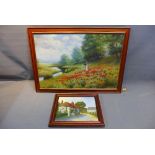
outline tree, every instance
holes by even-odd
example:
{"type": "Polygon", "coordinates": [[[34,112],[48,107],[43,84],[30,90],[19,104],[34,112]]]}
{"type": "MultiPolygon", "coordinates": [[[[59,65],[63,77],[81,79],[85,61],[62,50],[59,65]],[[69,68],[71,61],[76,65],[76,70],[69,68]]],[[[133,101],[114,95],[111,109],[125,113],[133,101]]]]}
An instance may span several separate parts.
{"type": "Polygon", "coordinates": [[[80,64],[78,63],[83,63],[84,59],[83,53],[82,53],[81,49],[76,47],[76,48],[73,49],[72,58],[74,63],[80,64]]]}
{"type": "Polygon", "coordinates": [[[81,109],[82,109],[86,106],[85,102],[81,101],[77,102],[74,104],[81,109]]]}
{"type": "Polygon", "coordinates": [[[109,45],[110,52],[108,53],[112,56],[115,56],[118,60],[120,57],[122,47],[123,39],[124,39],[124,35],[119,34],[121,35],[115,35],[117,34],[113,35],[113,40],[112,41],[109,45]]]}
{"type": "Polygon", "coordinates": [[[118,58],[120,55],[121,50],[122,46],[123,38],[124,40],[124,35],[120,34],[86,34],[84,38],[83,44],[82,47],[82,52],[83,50],[85,60],[89,61],[93,61],[101,59],[107,56],[106,52],[110,56],[114,56],[114,55],[118,58]]]}
{"type": "Polygon", "coordinates": [[[64,54],[61,56],[60,64],[62,65],[66,65],[70,64],[71,61],[68,55],[64,54]]]}
{"type": "Polygon", "coordinates": [[[99,59],[103,57],[104,57],[105,53],[105,43],[104,41],[105,35],[99,34],[86,34],[84,38],[82,49],[82,52],[83,50],[85,60],[89,61],[87,62],[92,61],[94,61],[99,59]]]}

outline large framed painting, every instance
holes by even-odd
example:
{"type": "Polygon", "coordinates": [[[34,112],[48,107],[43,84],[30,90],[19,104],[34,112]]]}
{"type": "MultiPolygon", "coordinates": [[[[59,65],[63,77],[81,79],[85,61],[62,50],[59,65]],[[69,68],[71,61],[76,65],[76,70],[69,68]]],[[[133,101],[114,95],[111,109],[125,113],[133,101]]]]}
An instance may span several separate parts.
{"type": "Polygon", "coordinates": [[[98,95],[93,93],[89,94],[78,94],[74,93],[76,94],[56,94],[49,122],[49,127],[61,126],[70,126],[83,127],[81,126],[88,127],[102,127],[104,126],[104,122],[101,108],[98,95]]]}
{"type": "Polygon", "coordinates": [[[29,41],[30,45],[34,74],[36,89],[36,91],[43,92],[95,92],[121,92],[122,88],[122,84],[125,65],[129,36],[130,28],[117,28],[77,27],[65,27],[63,28],[28,28],[29,41]]]}

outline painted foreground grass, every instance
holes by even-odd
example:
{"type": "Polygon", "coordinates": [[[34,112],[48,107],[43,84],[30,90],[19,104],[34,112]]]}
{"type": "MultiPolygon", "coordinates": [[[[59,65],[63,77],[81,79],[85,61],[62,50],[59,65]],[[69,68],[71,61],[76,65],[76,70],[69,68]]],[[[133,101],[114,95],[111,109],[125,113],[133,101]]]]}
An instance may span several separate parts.
{"type": "Polygon", "coordinates": [[[59,121],[98,121],[98,120],[97,116],[92,115],[87,113],[80,113],[79,115],[68,117],[67,116],[61,117],[56,117],[56,119],[54,120],[59,121]]]}
{"type": "Polygon", "coordinates": [[[118,64],[105,64],[98,62],[90,64],[89,65],[89,69],[86,71],[83,64],[68,66],[63,66],[67,69],[59,76],[55,77],[41,81],[40,82],[40,87],[43,88],[116,88],[118,84],[119,66],[118,64]]]}
{"type": "Polygon", "coordinates": [[[58,70],[54,69],[52,69],[52,65],[44,64],[38,64],[38,71],[39,77],[43,77],[42,76],[46,78],[46,77],[50,77],[51,75],[56,73],[59,72],[58,70]]]}

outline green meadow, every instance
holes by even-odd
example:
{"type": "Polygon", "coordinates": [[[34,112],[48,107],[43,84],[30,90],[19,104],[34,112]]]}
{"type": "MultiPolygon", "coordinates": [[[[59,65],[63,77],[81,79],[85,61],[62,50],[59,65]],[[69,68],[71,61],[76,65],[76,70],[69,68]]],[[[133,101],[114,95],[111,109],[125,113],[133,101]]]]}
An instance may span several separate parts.
{"type": "Polygon", "coordinates": [[[119,66],[118,64],[106,63],[102,63],[104,62],[100,60],[100,61],[93,63],[88,64],[88,69],[86,72],[85,67],[83,64],[78,64],[69,66],[59,66],[57,67],[63,70],[59,71],[54,69],[52,69],[51,65],[45,65],[41,64],[38,66],[43,66],[39,69],[39,76],[44,76],[45,78],[45,80],[40,81],[40,84],[41,88],[112,88],[117,87],[118,76],[119,70],[119,66]],[[58,76],[54,77],[51,76],[57,73],[58,73],[61,72],[62,74],[58,76]]]}

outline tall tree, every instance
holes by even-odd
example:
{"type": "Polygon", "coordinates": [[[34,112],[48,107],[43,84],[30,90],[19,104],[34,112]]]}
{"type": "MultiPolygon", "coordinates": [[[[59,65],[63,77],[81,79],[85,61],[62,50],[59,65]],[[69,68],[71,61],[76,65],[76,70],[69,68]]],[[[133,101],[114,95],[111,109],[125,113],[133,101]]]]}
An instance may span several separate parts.
{"type": "Polygon", "coordinates": [[[86,34],[84,38],[82,49],[82,52],[83,50],[85,60],[90,61],[94,61],[102,58],[107,56],[108,55],[114,55],[118,57],[119,57],[121,50],[122,46],[122,42],[124,38],[124,35],[120,34],[86,34]]]}
{"type": "Polygon", "coordinates": [[[70,64],[71,61],[68,55],[64,54],[61,56],[60,64],[62,65],[66,65],[70,64]]]}
{"type": "Polygon", "coordinates": [[[81,109],[85,107],[86,106],[85,102],[81,101],[77,102],[74,104],[79,107],[81,109]]]}
{"type": "Polygon", "coordinates": [[[84,38],[82,49],[83,53],[84,53],[84,57],[87,61],[90,60],[91,62],[91,58],[92,60],[95,56],[96,42],[95,37],[91,34],[86,35],[88,34],[86,34],[84,38]]]}
{"type": "Polygon", "coordinates": [[[104,57],[105,51],[105,46],[103,41],[102,41],[104,36],[99,34],[86,34],[84,38],[82,49],[84,54],[84,58],[88,61],[92,61],[102,58],[100,57],[104,57]]]}
{"type": "Polygon", "coordinates": [[[76,47],[76,48],[73,49],[72,57],[73,61],[73,62],[79,64],[77,63],[82,63],[84,61],[84,57],[82,52],[81,49],[76,47]]]}
{"type": "Polygon", "coordinates": [[[120,57],[120,56],[122,48],[124,37],[125,36],[121,34],[119,35],[115,35],[117,34],[113,35],[113,39],[111,43],[109,45],[109,50],[110,48],[109,52],[110,50],[109,54],[112,56],[115,56],[118,60],[120,57]]]}

